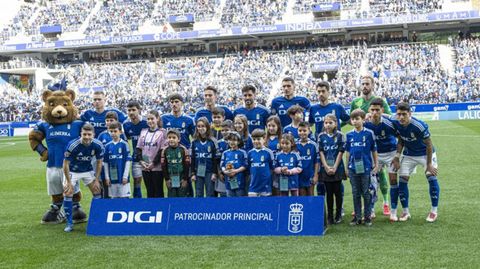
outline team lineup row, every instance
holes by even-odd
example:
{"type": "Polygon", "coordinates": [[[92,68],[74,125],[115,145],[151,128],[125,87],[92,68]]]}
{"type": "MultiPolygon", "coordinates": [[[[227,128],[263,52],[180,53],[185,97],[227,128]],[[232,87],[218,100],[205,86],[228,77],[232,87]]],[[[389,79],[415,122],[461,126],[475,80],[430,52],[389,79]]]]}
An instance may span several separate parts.
{"type": "MultiPolygon", "coordinates": [[[[183,97],[174,93],[168,98],[173,113],[160,116],[157,111],[149,111],[146,120],[140,118],[140,103],[130,102],[127,108],[129,120],[118,110],[104,108],[105,95],[101,92],[94,93],[94,105],[96,109],[84,112],[81,117],[82,121],[75,122],[65,128],[78,134],[67,146],[54,151],[48,139],[63,133],[58,130],[50,134],[48,123],[42,123],[35,129],[47,136],[48,155],[57,154],[48,159],[47,174],[50,195],[64,194],[63,205],[67,218],[67,231],[72,230],[72,196],[79,191],[78,181],[83,180],[90,188],[95,198],[101,198],[102,187],[113,197],[130,197],[129,175],[131,166],[134,180],[133,197],[141,197],[141,180],[143,176],[148,197],[163,197],[163,179],[165,179],[169,197],[193,196],[192,182],[195,182],[195,197],[222,195],[230,196],[312,195],[315,184],[320,195],[326,192],[328,221],[332,224],[341,222],[341,212],[343,200],[342,180],[349,177],[351,181],[355,212],[351,225],[361,224],[362,218],[367,226],[372,224],[372,211],[375,198],[371,193],[371,189],[375,190],[378,177],[385,205],[391,221],[408,220],[410,216],[408,209],[408,178],[418,164],[425,166],[433,207],[426,220],[430,222],[436,221],[439,190],[437,179],[437,164],[427,125],[411,116],[409,104],[403,103],[398,104],[395,118],[381,114],[391,114],[389,107],[383,99],[373,97],[373,79],[365,76],[362,80],[362,96],[353,101],[351,115],[347,114],[341,105],[329,102],[329,85],[325,82],[319,82],[316,88],[320,100],[319,104],[313,105],[304,97],[294,96],[295,84],[291,78],[285,78],[282,83],[284,96],[273,99],[270,110],[255,103],[255,87],[247,86],[242,89],[245,106],[231,112],[226,108],[215,105],[216,89],[208,86],[204,92],[205,108],[197,111],[194,119],[182,113],[183,97]],[[388,207],[386,180],[382,167],[387,167],[390,180],[390,193],[391,213],[388,207]],[[341,126],[348,122],[353,125],[354,130],[344,135],[340,132],[341,126]],[[130,155],[128,143],[122,140],[122,132],[132,141],[134,152],[130,155]],[[66,181],[65,189],[60,190],[52,184],[54,180],[66,181]],[[396,211],[399,196],[404,211],[398,220],[396,211]],[[315,135],[311,134],[310,124],[315,126],[315,135]],[[333,199],[337,205],[335,215],[333,211],[333,199]],[[361,204],[362,196],[364,200],[363,219],[361,204]],[[346,156],[346,165],[342,164],[344,152],[346,156]],[[95,170],[91,163],[96,157],[95,170]],[[304,121],[305,110],[309,121],[304,121]],[[123,127],[117,121],[124,122],[123,127]],[[397,171],[400,177],[397,181],[397,171]]],[[[63,203],[55,202],[57,213],[63,203]]],[[[35,148],[41,154],[42,148],[35,148]]]]}

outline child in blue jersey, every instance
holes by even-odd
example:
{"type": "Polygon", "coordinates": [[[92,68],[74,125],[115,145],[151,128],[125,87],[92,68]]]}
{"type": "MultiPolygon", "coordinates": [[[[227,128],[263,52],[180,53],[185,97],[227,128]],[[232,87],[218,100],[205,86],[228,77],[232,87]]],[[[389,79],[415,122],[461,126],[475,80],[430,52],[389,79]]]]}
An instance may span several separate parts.
{"type": "Polygon", "coordinates": [[[275,173],[279,175],[279,187],[281,196],[299,196],[299,185],[298,176],[302,171],[302,164],[301,159],[296,149],[296,145],[293,136],[290,134],[284,134],[280,142],[281,151],[275,156],[275,173]]]}
{"type": "MultiPolygon", "coordinates": [[[[272,151],[275,157],[280,150],[280,142],[282,135],[282,131],[281,122],[279,116],[274,115],[267,118],[267,133],[266,137],[265,142],[266,147],[272,151]]],[[[272,196],[280,196],[279,185],[279,178],[277,174],[273,173],[272,178],[272,196]]]]}
{"type": "Polygon", "coordinates": [[[404,221],[408,220],[410,216],[408,209],[408,200],[409,196],[408,185],[409,178],[419,164],[425,168],[425,175],[429,184],[429,191],[431,202],[431,209],[426,218],[426,222],[436,222],[438,215],[437,211],[438,207],[440,190],[437,177],[438,173],[438,162],[434,146],[431,140],[431,135],[426,123],[411,116],[411,109],[408,103],[401,102],[397,104],[396,119],[392,122],[399,138],[397,152],[393,160],[394,169],[398,172],[400,178],[399,189],[399,195],[403,208],[403,213],[399,220],[404,221]]]}
{"type": "Polygon", "coordinates": [[[248,125],[248,121],[245,115],[240,114],[240,115],[235,116],[234,121],[234,130],[240,134],[243,141],[243,144],[242,149],[246,151],[247,152],[253,148],[253,144],[250,134],[249,136],[248,125]]]}
{"type": "Polygon", "coordinates": [[[94,127],[90,124],[86,123],[81,130],[81,137],[73,140],[68,144],[65,153],[65,158],[63,164],[63,170],[65,178],[64,191],[64,199],[63,204],[67,222],[66,228],[63,230],[70,233],[73,229],[72,212],[74,187],[79,180],[83,181],[85,185],[89,187],[93,195],[93,199],[97,199],[101,198],[101,188],[99,183],[103,157],[104,153],[104,148],[100,141],[94,138],[94,127]],[[96,167],[95,174],[92,165],[92,160],[95,156],[96,160],[96,167]]]}
{"type": "Polygon", "coordinates": [[[337,224],[341,223],[342,219],[343,196],[342,191],[342,180],[346,180],[346,176],[345,169],[342,157],[345,151],[345,137],[341,132],[337,130],[337,125],[338,121],[335,115],[331,114],[327,114],[324,118],[323,125],[323,132],[318,135],[318,142],[320,153],[320,157],[322,165],[320,171],[320,181],[324,183],[326,190],[327,214],[328,224],[337,224]],[[334,202],[335,200],[336,208],[335,215],[333,214],[334,202]]]}
{"type": "Polygon", "coordinates": [[[122,131],[121,124],[117,122],[112,123],[109,123],[108,128],[112,141],[108,142],[105,146],[105,152],[103,164],[105,180],[105,184],[108,188],[108,193],[111,198],[130,198],[130,190],[129,175],[132,158],[130,154],[129,145],[125,140],[121,139],[122,131]]]}
{"type": "Polygon", "coordinates": [[[225,119],[225,110],[220,107],[216,107],[212,109],[212,123],[211,127],[212,131],[212,137],[216,139],[217,141],[221,139],[223,137],[221,132],[222,128],[221,125],[222,123],[225,119]]]}
{"type": "MultiPolygon", "coordinates": [[[[221,133],[222,137],[223,138],[218,141],[218,149],[217,154],[218,160],[217,162],[220,166],[220,160],[223,153],[224,152],[229,148],[228,142],[225,138],[228,134],[230,132],[234,131],[233,122],[230,120],[226,120],[221,123],[221,133]]],[[[226,193],[225,178],[223,174],[224,173],[219,173],[219,176],[215,182],[215,190],[221,198],[222,197],[226,197],[226,193]]],[[[219,167],[217,171],[221,171],[221,167],[219,167]]]]}
{"type": "Polygon", "coordinates": [[[222,172],[225,176],[225,180],[227,197],[238,197],[245,196],[245,192],[246,178],[245,172],[247,168],[247,153],[241,148],[243,145],[243,141],[240,135],[236,132],[230,132],[227,136],[229,147],[222,155],[221,162],[221,166],[222,172]]]}
{"type": "Polygon", "coordinates": [[[274,156],[271,150],[264,146],[265,131],[261,129],[256,129],[252,132],[252,136],[254,148],[248,152],[248,165],[250,176],[250,181],[248,195],[250,197],[271,196],[272,192],[272,178],[274,166],[274,156]]]}
{"type": "MultiPolygon", "coordinates": [[[[132,148],[136,149],[139,137],[143,129],[148,129],[149,127],[146,120],[141,118],[141,106],[139,102],[135,101],[130,101],[127,105],[127,111],[129,120],[123,124],[124,133],[127,139],[131,139],[132,143],[132,148]]],[[[133,192],[133,198],[142,198],[141,186],[142,184],[142,167],[138,160],[134,158],[135,154],[133,149],[132,154],[133,161],[132,164],[132,176],[134,181],[133,192]]]]}
{"type": "Polygon", "coordinates": [[[371,196],[369,191],[369,187],[371,178],[371,173],[376,174],[378,167],[377,150],[375,141],[375,137],[372,131],[364,128],[365,116],[366,116],[364,111],[360,109],[356,109],[351,114],[351,122],[355,129],[347,133],[346,138],[346,158],[348,162],[348,175],[350,179],[352,187],[352,192],[355,216],[350,223],[351,226],[362,224],[362,196],[364,201],[364,211],[365,225],[370,226],[372,225],[371,213],[371,196]]]}
{"type": "Polygon", "coordinates": [[[299,196],[313,196],[313,178],[318,174],[320,162],[319,157],[319,153],[317,144],[309,138],[310,134],[310,126],[308,122],[302,121],[304,122],[300,122],[298,128],[299,140],[296,144],[296,147],[299,153],[301,159],[302,165],[302,171],[299,175],[299,196]]]}
{"type": "Polygon", "coordinates": [[[192,182],[195,182],[195,191],[196,189],[195,197],[204,197],[205,191],[207,197],[214,197],[214,183],[217,177],[218,172],[217,159],[217,145],[216,140],[212,138],[210,126],[208,119],[205,117],[200,117],[196,123],[196,130],[194,136],[194,141],[192,142],[191,153],[192,166],[191,167],[191,178],[192,182]]]}
{"type": "MultiPolygon", "coordinates": [[[[108,143],[112,141],[112,138],[110,134],[109,127],[113,122],[117,122],[118,118],[117,113],[113,111],[108,111],[105,117],[105,122],[107,129],[100,134],[97,139],[102,142],[103,146],[105,147],[108,143]]],[[[105,177],[105,173],[103,169],[102,170],[101,176],[102,184],[102,194],[103,198],[109,198],[110,196],[108,192],[109,188],[106,184],[105,177]]],[[[120,137],[120,138],[126,141],[126,137],[121,132],[120,137]]],[[[122,130],[121,126],[119,130],[122,130]]]]}
{"type": "Polygon", "coordinates": [[[290,117],[292,121],[289,125],[283,127],[283,133],[286,134],[290,134],[294,137],[295,141],[298,141],[299,139],[298,131],[299,123],[303,121],[304,119],[304,110],[301,106],[297,105],[294,105],[289,108],[288,107],[287,113],[289,117],[290,117]]]}

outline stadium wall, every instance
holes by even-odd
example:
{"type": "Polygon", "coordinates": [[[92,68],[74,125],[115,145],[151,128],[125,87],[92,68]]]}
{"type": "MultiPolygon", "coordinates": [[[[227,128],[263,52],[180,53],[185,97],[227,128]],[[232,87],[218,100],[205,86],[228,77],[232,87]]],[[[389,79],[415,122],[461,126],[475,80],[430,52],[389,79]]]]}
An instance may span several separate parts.
{"type": "MultiPolygon", "coordinates": [[[[412,105],[413,116],[425,121],[460,120],[480,120],[480,102],[471,102],[467,103],[456,103],[434,104],[426,104],[412,105]]],[[[23,136],[28,135],[29,131],[34,127],[37,122],[0,122],[0,137],[23,136]]],[[[396,111],[396,106],[391,106],[392,113],[396,111]]],[[[349,114],[349,107],[347,107],[347,111],[349,114]]]]}

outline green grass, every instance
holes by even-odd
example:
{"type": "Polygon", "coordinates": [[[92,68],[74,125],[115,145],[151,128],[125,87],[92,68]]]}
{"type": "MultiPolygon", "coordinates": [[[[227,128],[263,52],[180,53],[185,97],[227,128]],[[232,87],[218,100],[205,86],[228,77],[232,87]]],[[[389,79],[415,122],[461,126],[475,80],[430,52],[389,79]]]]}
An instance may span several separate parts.
{"type": "MultiPolygon", "coordinates": [[[[325,237],[86,237],[85,232],[86,224],[77,225],[73,234],[63,233],[63,225],[47,226],[40,224],[40,219],[49,204],[49,198],[46,193],[45,166],[28,147],[27,138],[0,139],[0,196],[3,202],[0,211],[0,268],[45,268],[62,267],[85,268],[95,267],[106,268],[114,267],[167,268],[256,268],[337,267],[362,268],[374,266],[380,268],[476,268],[480,262],[479,254],[480,238],[477,233],[480,226],[480,203],[478,197],[480,187],[478,153],[480,149],[480,121],[430,122],[434,143],[437,149],[440,166],[439,179],[441,190],[438,222],[431,224],[426,223],[425,218],[430,206],[427,181],[420,171],[410,181],[410,209],[413,217],[410,222],[390,224],[377,207],[377,218],[372,227],[348,227],[349,216],[343,224],[330,228],[325,237]]],[[[353,210],[349,184],[346,184],[345,206],[347,215],[353,210]]],[[[87,211],[91,195],[83,188],[85,196],[83,204],[87,211]]]]}

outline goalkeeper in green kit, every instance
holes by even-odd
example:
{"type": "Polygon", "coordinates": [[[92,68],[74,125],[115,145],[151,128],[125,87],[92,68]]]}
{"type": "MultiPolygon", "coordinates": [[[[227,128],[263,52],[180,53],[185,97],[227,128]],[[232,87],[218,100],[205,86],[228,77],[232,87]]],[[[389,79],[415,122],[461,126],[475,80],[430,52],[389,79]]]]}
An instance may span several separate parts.
{"type": "MultiPolygon", "coordinates": [[[[373,90],[375,85],[374,78],[368,75],[361,77],[361,96],[353,100],[351,106],[350,111],[354,111],[356,109],[362,109],[366,113],[370,112],[369,111],[370,104],[375,98],[379,98],[373,95],[373,90]]],[[[390,209],[388,197],[388,192],[389,188],[386,173],[384,169],[378,172],[378,177],[380,188],[382,194],[383,200],[383,215],[388,216],[390,215],[390,209]]],[[[387,102],[382,97],[383,103],[384,113],[391,115],[391,110],[387,102]]],[[[372,209],[372,215],[374,218],[375,214],[373,208],[372,209]]]]}

